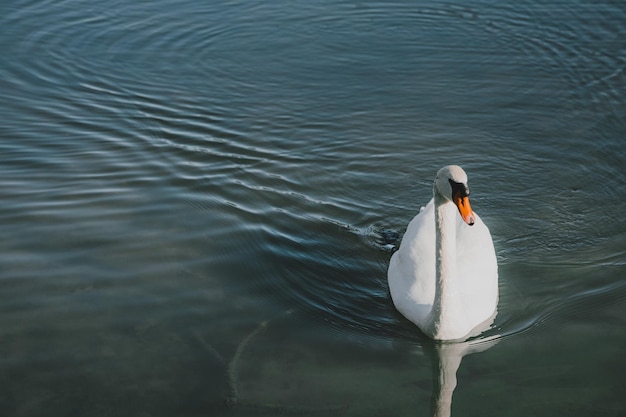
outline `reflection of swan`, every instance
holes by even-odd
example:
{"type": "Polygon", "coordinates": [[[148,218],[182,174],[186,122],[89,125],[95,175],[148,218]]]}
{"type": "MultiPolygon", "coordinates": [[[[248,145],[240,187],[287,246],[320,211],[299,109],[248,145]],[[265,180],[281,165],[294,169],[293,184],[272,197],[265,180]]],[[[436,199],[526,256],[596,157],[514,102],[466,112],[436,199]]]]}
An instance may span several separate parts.
{"type": "Polygon", "coordinates": [[[388,274],[388,278],[391,295],[396,308],[408,319],[414,323],[429,337],[440,340],[451,340],[464,339],[481,331],[490,324],[495,316],[498,296],[497,263],[491,236],[487,227],[471,209],[466,174],[459,166],[445,166],[438,172],[433,185],[433,198],[409,224],[399,249],[391,258],[388,274]]]}
{"type": "Polygon", "coordinates": [[[494,337],[493,339],[482,341],[478,343],[473,342],[453,343],[438,343],[426,350],[431,356],[433,367],[433,390],[431,400],[431,415],[434,417],[449,417],[451,413],[452,396],[457,383],[456,374],[465,355],[484,351],[495,345],[499,340],[494,337]]]}

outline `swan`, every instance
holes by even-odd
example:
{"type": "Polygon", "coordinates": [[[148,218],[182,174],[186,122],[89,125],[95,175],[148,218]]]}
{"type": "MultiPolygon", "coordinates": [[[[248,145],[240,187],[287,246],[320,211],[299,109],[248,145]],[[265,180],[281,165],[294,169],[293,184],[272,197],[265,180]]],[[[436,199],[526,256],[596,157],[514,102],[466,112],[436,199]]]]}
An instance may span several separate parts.
{"type": "Polygon", "coordinates": [[[463,340],[480,333],[490,326],[497,313],[498,293],[498,272],[496,255],[489,229],[471,209],[467,173],[458,165],[448,165],[439,170],[433,183],[433,197],[409,224],[398,249],[391,258],[388,270],[388,281],[391,297],[396,308],[402,315],[419,327],[424,334],[435,340],[463,340]]]}

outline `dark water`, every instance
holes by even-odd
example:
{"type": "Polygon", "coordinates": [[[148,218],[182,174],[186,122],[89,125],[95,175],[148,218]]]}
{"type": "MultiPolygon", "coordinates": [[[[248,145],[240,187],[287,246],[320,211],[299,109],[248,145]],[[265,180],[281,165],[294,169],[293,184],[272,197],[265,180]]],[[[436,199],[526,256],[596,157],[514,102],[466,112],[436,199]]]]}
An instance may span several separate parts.
{"type": "Polygon", "coordinates": [[[4,416],[246,416],[250,415],[425,416],[435,412],[457,416],[625,416],[626,292],[626,7],[622,1],[560,1],[381,2],[316,0],[260,2],[31,0],[3,2],[0,8],[0,234],[0,414],[4,416]],[[500,265],[500,305],[494,328],[465,348],[435,346],[394,310],[385,282],[390,250],[420,206],[429,200],[434,173],[449,162],[462,165],[469,174],[474,208],[491,228],[500,265]],[[453,371],[459,366],[452,404],[430,405],[450,387],[437,382],[438,368],[453,371]]]}

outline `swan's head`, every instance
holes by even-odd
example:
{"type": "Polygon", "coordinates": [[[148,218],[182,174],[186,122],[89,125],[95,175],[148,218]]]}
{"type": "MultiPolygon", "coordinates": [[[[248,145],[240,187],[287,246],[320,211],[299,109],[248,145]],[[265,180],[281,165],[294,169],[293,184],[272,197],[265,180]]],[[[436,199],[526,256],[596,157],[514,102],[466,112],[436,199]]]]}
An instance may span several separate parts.
{"type": "Polygon", "coordinates": [[[475,223],[475,218],[469,202],[469,190],[467,174],[461,167],[454,165],[450,165],[440,169],[437,174],[434,184],[434,191],[445,199],[454,203],[457,207],[461,216],[466,223],[471,226],[475,223]]]}

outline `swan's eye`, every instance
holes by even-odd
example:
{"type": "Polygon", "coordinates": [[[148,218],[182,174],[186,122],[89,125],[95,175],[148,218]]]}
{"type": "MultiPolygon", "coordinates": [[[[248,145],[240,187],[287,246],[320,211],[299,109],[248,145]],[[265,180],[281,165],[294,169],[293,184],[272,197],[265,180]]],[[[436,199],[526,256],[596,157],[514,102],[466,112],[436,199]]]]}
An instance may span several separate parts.
{"type": "Polygon", "coordinates": [[[469,187],[465,184],[456,182],[449,178],[449,182],[451,186],[452,192],[452,199],[456,195],[460,197],[465,197],[469,196],[470,192],[469,191],[469,187]]]}

